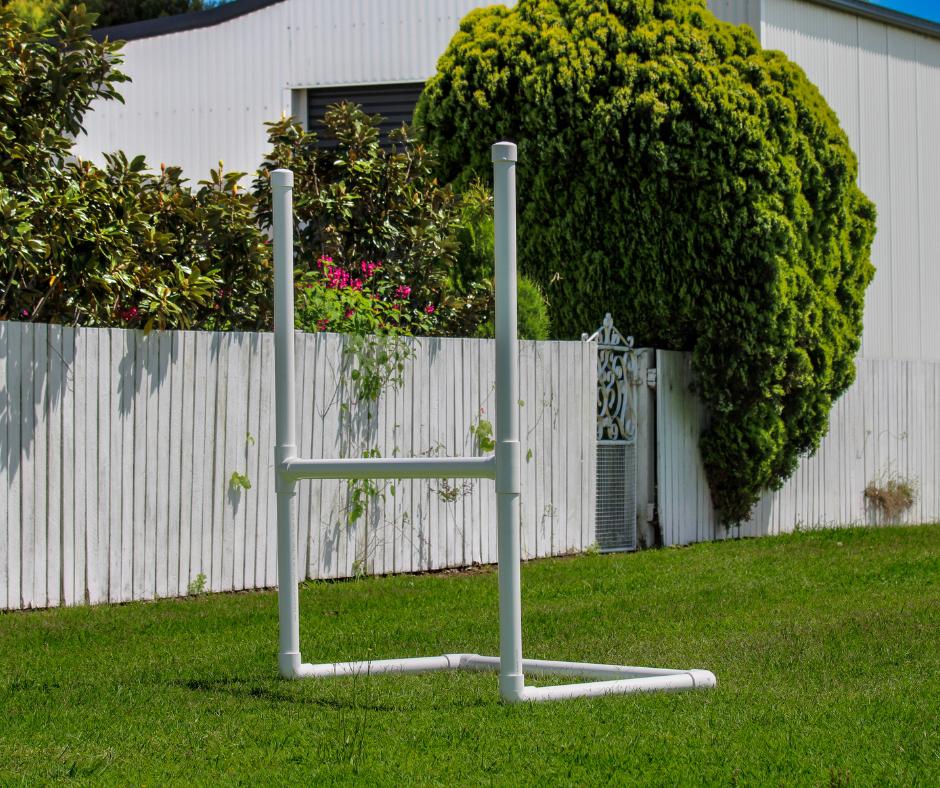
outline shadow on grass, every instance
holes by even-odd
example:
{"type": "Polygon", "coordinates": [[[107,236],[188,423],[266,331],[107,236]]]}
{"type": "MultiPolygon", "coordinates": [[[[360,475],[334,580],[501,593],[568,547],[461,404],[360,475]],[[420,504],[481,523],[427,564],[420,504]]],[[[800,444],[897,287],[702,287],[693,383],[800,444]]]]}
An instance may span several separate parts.
{"type": "MultiPolygon", "coordinates": [[[[333,697],[321,697],[297,696],[285,690],[294,683],[275,684],[269,687],[247,680],[230,679],[220,680],[196,679],[170,683],[175,686],[195,692],[218,694],[236,698],[261,700],[276,704],[306,705],[335,710],[367,709],[371,711],[395,713],[402,712],[404,705],[411,709],[412,704],[393,704],[379,701],[364,702],[361,697],[353,697],[350,679],[337,678],[335,685],[329,688],[335,693],[333,697]],[[350,697],[336,697],[339,692],[350,697]]],[[[444,710],[464,708],[476,708],[494,705],[495,689],[492,696],[471,698],[452,698],[449,693],[446,697],[438,695],[425,708],[444,710]]]]}

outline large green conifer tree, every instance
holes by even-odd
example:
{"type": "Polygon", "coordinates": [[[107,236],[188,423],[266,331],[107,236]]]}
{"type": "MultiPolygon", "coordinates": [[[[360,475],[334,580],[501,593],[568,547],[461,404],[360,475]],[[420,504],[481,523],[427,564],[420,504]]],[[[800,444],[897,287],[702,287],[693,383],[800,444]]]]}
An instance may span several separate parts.
{"type": "Polygon", "coordinates": [[[711,425],[700,440],[714,501],[728,523],[745,520],[764,487],[778,488],[792,473],[801,454],[814,451],[827,428],[831,404],[854,380],[865,290],[874,273],[869,260],[876,210],[856,184],[857,162],[836,116],[799,67],[779,52],[762,50],[752,30],[719,22],[700,0],[520,0],[511,10],[498,5],[474,11],[463,20],[421,98],[416,119],[441,155],[441,177],[461,183],[489,175],[489,144],[502,138],[519,143],[520,263],[523,272],[540,283],[549,300],[553,328],[558,336],[572,338],[599,325],[606,310],[643,345],[693,352],[700,394],[711,409],[711,425]]]}

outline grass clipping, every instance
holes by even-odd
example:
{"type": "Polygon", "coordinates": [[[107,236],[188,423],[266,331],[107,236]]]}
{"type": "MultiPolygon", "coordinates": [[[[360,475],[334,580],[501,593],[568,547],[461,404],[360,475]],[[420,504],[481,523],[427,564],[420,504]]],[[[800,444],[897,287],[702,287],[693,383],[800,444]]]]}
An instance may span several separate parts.
{"type": "Polygon", "coordinates": [[[916,500],[917,490],[916,480],[903,477],[893,474],[886,474],[868,483],[863,495],[888,519],[895,519],[912,506],[916,500]]]}

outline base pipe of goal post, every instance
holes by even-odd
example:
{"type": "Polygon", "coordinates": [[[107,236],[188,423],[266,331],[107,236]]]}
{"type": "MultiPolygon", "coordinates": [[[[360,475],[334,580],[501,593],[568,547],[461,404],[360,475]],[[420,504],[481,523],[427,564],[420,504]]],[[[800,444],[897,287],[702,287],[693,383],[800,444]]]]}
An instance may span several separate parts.
{"type": "Polygon", "coordinates": [[[275,312],[275,342],[276,472],[280,648],[278,669],[284,678],[309,678],[391,673],[421,673],[445,670],[498,671],[500,698],[507,703],[547,701],[651,691],[672,692],[712,687],[717,683],[713,673],[703,670],[681,670],[528,659],[522,659],[519,496],[521,456],[518,415],[518,355],[516,301],[515,144],[504,142],[493,145],[496,266],[496,457],[478,458],[301,459],[296,456],[294,342],[292,173],[287,170],[272,170],[275,312]],[[500,657],[466,654],[449,654],[433,657],[316,664],[302,663],[299,646],[299,611],[294,504],[296,482],[305,479],[351,479],[356,478],[490,478],[496,480],[498,532],[500,657]],[[525,674],[571,676],[600,681],[545,687],[525,687],[525,674]]]}

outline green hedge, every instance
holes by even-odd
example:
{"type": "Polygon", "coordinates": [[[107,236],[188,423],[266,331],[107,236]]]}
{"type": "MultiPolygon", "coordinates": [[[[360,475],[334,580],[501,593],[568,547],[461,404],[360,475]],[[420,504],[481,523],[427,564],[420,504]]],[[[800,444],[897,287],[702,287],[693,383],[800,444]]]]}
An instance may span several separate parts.
{"type": "Polygon", "coordinates": [[[693,352],[699,392],[711,409],[711,425],[700,442],[715,503],[728,523],[745,519],[764,487],[778,488],[792,473],[801,454],[814,451],[827,428],[831,404],[854,380],[865,290],[874,273],[869,260],[876,209],[856,185],[857,161],[833,111],[800,69],[779,52],[763,51],[751,29],[719,22],[706,10],[704,0],[521,0],[513,9],[497,6],[475,10],[463,20],[420,100],[416,120],[440,155],[441,177],[461,185],[490,175],[490,143],[504,138],[519,143],[519,256],[522,272],[537,282],[549,300],[554,334],[572,338],[599,325],[606,311],[642,345],[693,352]]]}

